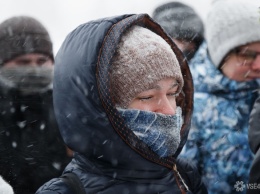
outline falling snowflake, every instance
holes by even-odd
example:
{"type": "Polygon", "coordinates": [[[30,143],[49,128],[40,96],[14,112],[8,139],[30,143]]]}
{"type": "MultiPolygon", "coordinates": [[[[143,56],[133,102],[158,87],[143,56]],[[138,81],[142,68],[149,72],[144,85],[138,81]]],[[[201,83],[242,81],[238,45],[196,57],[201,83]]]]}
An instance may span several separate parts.
{"type": "Polygon", "coordinates": [[[43,122],[40,126],[40,130],[44,130],[45,128],[45,124],[43,122]]]}
{"type": "Polygon", "coordinates": [[[17,147],[17,143],[16,142],[12,142],[12,147],[15,148],[17,147]]]}
{"type": "Polygon", "coordinates": [[[60,170],[61,168],[61,163],[57,162],[53,162],[52,164],[55,169],[60,170]]]}
{"type": "Polygon", "coordinates": [[[26,121],[20,121],[22,122],[17,122],[18,127],[23,128],[25,127],[26,123],[26,121]]]}

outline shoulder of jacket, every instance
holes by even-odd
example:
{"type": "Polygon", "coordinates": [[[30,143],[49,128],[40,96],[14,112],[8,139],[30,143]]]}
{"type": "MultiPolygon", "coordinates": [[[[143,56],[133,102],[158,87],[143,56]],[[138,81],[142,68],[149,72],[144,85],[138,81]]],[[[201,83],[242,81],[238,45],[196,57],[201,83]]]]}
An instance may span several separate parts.
{"type": "Polygon", "coordinates": [[[68,185],[59,178],[54,178],[47,182],[39,188],[35,194],[70,194],[71,192],[68,185]]]}

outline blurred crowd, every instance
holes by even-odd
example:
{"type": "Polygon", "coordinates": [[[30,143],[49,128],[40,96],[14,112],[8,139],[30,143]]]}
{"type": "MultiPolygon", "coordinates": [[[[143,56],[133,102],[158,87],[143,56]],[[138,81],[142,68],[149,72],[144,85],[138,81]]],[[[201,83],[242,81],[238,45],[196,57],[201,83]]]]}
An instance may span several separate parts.
{"type": "Polygon", "coordinates": [[[158,193],[231,194],[235,193],[254,194],[260,193],[260,96],[260,2],[256,0],[213,0],[204,21],[194,8],[180,1],[173,1],[162,4],[155,8],[151,14],[128,14],[88,21],[71,31],[65,39],[56,56],[54,56],[51,36],[44,26],[35,18],[25,15],[13,16],[0,23],[0,194],[43,194],[96,193],[108,194],[117,193],[158,193]]]}

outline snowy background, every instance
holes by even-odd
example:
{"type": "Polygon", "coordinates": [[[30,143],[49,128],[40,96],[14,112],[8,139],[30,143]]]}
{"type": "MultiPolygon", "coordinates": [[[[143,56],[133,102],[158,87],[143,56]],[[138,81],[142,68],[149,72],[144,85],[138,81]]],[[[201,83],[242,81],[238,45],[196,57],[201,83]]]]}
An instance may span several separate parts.
{"type": "MultiPolygon", "coordinates": [[[[0,22],[8,18],[13,16],[26,15],[34,17],[42,23],[46,27],[50,34],[53,43],[55,55],[67,34],[79,25],[88,21],[103,17],[111,16],[129,13],[147,13],[151,15],[154,9],[159,5],[170,1],[171,0],[41,0],[0,0],[0,22]]],[[[211,0],[178,0],[181,2],[186,3],[191,6],[201,15],[202,19],[205,19],[211,0]]]]}

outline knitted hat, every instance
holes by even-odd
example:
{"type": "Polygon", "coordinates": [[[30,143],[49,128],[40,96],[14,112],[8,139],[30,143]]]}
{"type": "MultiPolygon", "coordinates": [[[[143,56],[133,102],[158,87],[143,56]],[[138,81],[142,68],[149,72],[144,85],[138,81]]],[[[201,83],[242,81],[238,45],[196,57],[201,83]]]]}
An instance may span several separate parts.
{"type": "Polygon", "coordinates": [[[2,65],[6,62],[20,55],[31,53],[40,53],[45,54],[49,56],[53,59],[52,43],[50,39],[49,35],[47,31],[42,24],[33,18],[25,16],[18,17],[13,17],[4,21],[0,25],[0,65],[2,65]]]}
{"type": "Polygon", "coordinates": [[[219,68],[223,60],[228,53],[233,49],[239,46],[243,45],[257,41],[260,41],[260,22],[259,20],[260,16],[259,12],[260,2],[259,0],[215,0],[212,5],[205,23],[206,35],[206,39],[208,43],[208,47],[210,56],[213,62],[217,68],[219,68]]]}
{"type": "Polygon", "coordinates": [[[110,72],[110,81],[113,98],[117,106],[123,108],[127,108],[129,104],[138,93],[150,89],[154,84],[162,79],[171,77],[176,79],[180,85],[178,90],[181,91],[183,84],[183,79],[179,64],[175,54],[168,43],[161,37],[148,29],[138,26],[132,26],[122,37],[115,55],[112,60],[112,64],[110,72]]]}
{"type": "Polygon", "coordinates": [[[199,15],[195,12],[193,8],[189,7],[189,6],[179,2],[172,2],[161,5],[155,9],[152,15],[153,19],[160,24],[171,37],[176,39],[183,40],[191,40],[195,43],[197,47],[201,44],[204,38],[204,25],[202,20],[199,15]]]}

